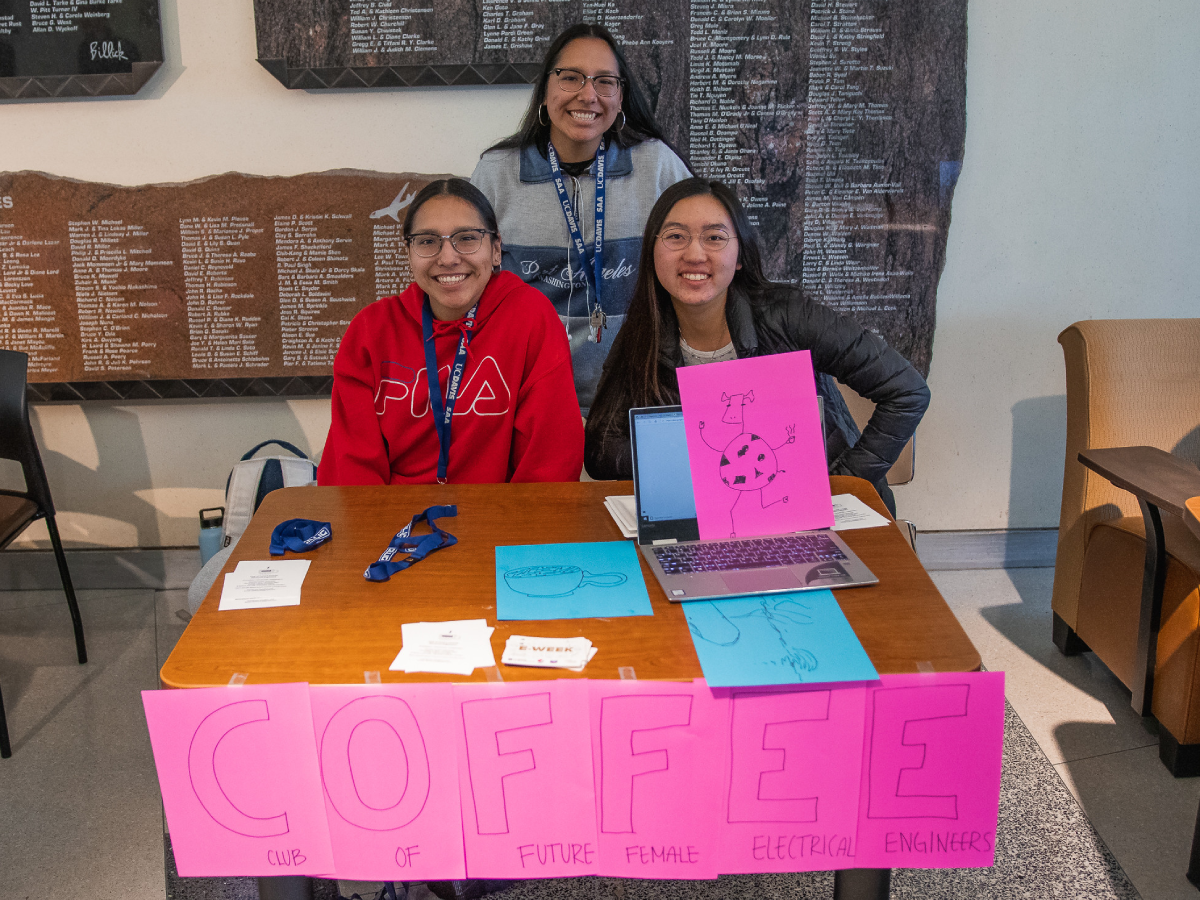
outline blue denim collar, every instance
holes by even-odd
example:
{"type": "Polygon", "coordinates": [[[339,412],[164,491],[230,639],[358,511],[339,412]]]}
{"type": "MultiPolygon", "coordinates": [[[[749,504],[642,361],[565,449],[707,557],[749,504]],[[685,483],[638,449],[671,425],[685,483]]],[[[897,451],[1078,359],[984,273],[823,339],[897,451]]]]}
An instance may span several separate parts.
{"type": "MultiPolygon", "coordinates": [[[[521,150],[519,175],[521,183],[535,183],[550,182],[552,178],[549,162],[539,151],[535,144],[521,150]]],[[[632,158],[631,149],[610,142],[605,152],[606,170],[607,177],[620,177],[632,174],[632,158]]]]}

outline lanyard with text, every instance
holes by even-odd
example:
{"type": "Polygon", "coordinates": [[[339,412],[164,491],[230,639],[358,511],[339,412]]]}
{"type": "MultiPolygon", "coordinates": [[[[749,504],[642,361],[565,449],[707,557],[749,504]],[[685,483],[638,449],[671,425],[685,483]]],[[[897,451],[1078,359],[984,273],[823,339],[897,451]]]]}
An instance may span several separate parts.
{"type": "MultiPolygon", "coordinates": [[[[601,306],[601,290],[603,263],[602,254],[605,208],[605,141],[601,138],[595,161],[595,227],[591,285],[596,297],[595,307],[590,310],[590,325],[589,340],[600,343],[607,318],[601,306]]],[[[588,258],[578,219],[566,189],[556,151],[551,142],[547,148],[551,171],[573,246],[581,261],[581,266],[586,280],[588,273],[588,258]]]]}
{"type": "Polygon", "coordinates": [[[457,544],[457,538],[436,526],[435,520],[440,517],[456,517],[458,508],[454,505],[430,507],[414,517],[392,540],[377,562],[371,564],[363,574],[368,581],[382,582],[389,580],[390,576],[419,562],[430,553],[457,544]],[[423,521],[428,522],[432,533],[416,538],[410,538],[413,527],[423,521]],[[408,554],[406,558],[398,562],[393,559],[401,550],[408,554]]]}
{"type": "Polygon", "coordinates": [[[467,346],[471,339],[478,303],[465,315],[461,328],[461,335],[451,371],[444,403],[442,395],[433,336],[433,317],[430,302],[426,295],[423,306],[422,323],[431,410],[439,445],[437,480],[440,485],[446,483],[453,411],[461,385],[467,357],[467,346]]]}

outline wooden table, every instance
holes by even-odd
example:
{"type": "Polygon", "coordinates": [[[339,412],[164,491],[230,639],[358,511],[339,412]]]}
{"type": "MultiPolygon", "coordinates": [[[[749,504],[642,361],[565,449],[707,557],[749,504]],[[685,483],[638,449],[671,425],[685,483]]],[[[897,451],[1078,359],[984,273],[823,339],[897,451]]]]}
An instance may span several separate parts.
{"type": "Polygon", "coordinates": [[[1084,450],[1077,455],[1081,463],[1137,497],[1145,521],[1146,550],[1132,690],[1132,707],[1140,715],[1151,716],[1154,674],[1166,571],[1166,553],[1161,516],[1162,510],[1183,519],[1188,499],[1200,493],[1200,467],[1155,447],[1136,446],[1084,450]]]}
{"type": "MultiPolygon", "coordinates": [[[[497,626],[491,641],[498,660],[509,635],[530,630],[528,622],[495,622],[495,545],[622,540],[621,533],[602,504],[604,495],[633,493],[629,481],[516,485],[460,485],[393,487],[316,487],[283,489],[268,495],[244,534],[225,571],[244,559],[266,559],[271,530],[282,520],[298,517],[331,522],[334,539],[306,556],[312,559],[300,606],[219,613],[220,576],[160,672],[163,686],[183,688],[226,685],[239,672],[251,683],[362,683],[367,672],[378,672],[383,681],[445,681],[445,676],[388,671],[401,645],[401,623],[484,617],[497,626]],[[366,582],[362,573],[413,515],[434,504],[458,504],[458,518],[439,520],[460,542],[383,583],[366,582]]],[[[838,601],[878,672],[977,671],[981,658],[897,527],[850,530],[841,535],[880,579],[879,585],[834,591],[838,601]]],[[[689,680],[702,674],[680,604],[669,603],[643,559],[642,567],[655,616],[537,622],[540,637],[587,636],[600,650],[582,675],[559,670],[502,667],[503,679],[618,678],[621,667],[632,667],[638,679],[689,680]]],[[[886,511],[870,484],[859,479],[832,477],[833,493],[853,493],[886,516],[886,511]]],[[[487,674],[479,670],[467,680],[486,681],[487,674]]]]}
{"type": "MultiPolygon", "coordinates": [[[[641,563],[654,617],[523,622],[495,622],[495,549],[497,545],[622,540],[622,535],[603,505],[605,495],[633,494],[630,481],[515,485],[465,485],[386,487],[316,487],[281,489],[267,496],[231,556],[226,572],[243,559],[267,559],[270,534],[277,523],[295,517],[331,522],[333,539],[307,556],[312,559],[300,606],[219,613],[220,577],[161,670],[162,685],[177,688],[221,686],[244,676],[246,683],[361,683],[374,676],[385,682],[446,680],[445,676],[387,670],[402,644],[403,622],[485,618],[497,626],[491,640],[498,660],[509,634],[532,630],[545,637],[587,636],[599,650],[582,675],[563,670],[501,667],[454,680],[594,678],[619,679],[623,667],[642,680],[690,680],[703,675],[680,604],[670,604],[643,559],[641,563]],[[458,504],[458,517],[438,522],[460,541],[382,583],[367,583],[362,574],[409,519],[431,505],[458,504]]],[[[982,667],[978,653],[897,527],[851,530],[840,534],[881,581],[878,585],[833,592],[878,672],[973,671],[982,667]]],[[[835,873],[835,898],[887,898],[890,870],[845,870],[835,873]]],[[[885,517],[888,513],[870,483],[857,478],[831,477],[832,493],[853,493],[885,517]]],[[[305,880],[259,879],[263,898],[312,897],[305,880]]]]}

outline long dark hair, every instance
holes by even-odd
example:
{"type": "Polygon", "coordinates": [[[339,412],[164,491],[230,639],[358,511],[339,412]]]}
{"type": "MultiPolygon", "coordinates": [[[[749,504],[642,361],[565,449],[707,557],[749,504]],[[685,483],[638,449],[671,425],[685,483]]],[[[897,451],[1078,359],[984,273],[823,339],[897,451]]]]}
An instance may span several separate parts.
{"type": "Polygon", "coordinates": [[[672,371],[667,382],[660,378],[660,352],[664,333],[678,329],[678,322],[670,296],[659,280],[654,265],[655,243],[665,221],[677,203],[690,197],[704,195],[713,197],[724,207],[733,224],[738,244],[738,264],[731,287],[751,294],[772,285],[764,272],[757,236],[740,202],[732,190],[722,182],[694,176],[666,188],[650,212],[642,241],[638,276],[626,318],[613,344],[589,415],[588,430],[604,434],[612,430],[624,432],[628,408],[678,403],[678,387],[672,371]]]}
{"type": "Polygon", "coordinates": [[[601,25],[593,23],[576,23],[560,33],[549,46],[530,103],[517,131],[487,149],[523,149],[535,145],[543,156],[547,155],[550,127],[542,122],[541,110],[545,100],[551,71],[567,45],[578,38],[597,38],[606,42],[617,60],[619,74],[623,80],[622,99],[623,124],[621,128],[613,127],[606,132],[607,141],[623,147],[630,147],[650,139],[656,139],[667,143],[656,123],[644,95],[633,76],[622,51],[611,33],[601,25]]]}
{"type": "Polygon", "coordinates": [[[414,220],[419,209],[427,202],[435,197],[447,195],[456,197],[465,201],[476,209],[488,230],[498,233],[498,222],[493,208],[486,196],[476,187],[467,180],[461,178],[438,179],[429,183],[418,193],[409,206],[403,228],[403,236],[406,242],[411,237],[414,220]]]}

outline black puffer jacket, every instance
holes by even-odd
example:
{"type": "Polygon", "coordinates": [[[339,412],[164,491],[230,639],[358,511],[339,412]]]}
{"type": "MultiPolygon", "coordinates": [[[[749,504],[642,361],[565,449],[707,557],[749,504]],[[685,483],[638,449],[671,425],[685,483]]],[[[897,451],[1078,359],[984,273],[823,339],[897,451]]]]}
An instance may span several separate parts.
{"type": "MultiPolygon", "coordinates": [[[[818,391],[824,399],[826,451],[830,474],[858,476],[875,483],[887,500],[886,473],[916,429],[928,405],[931,394],[922,376],[881,338],[867,331],[853,319],[806,298],[800,289],[789,285],[776,285],[752,297],[732,286],[727,297],[726,318],[739,359],[808,349],[811,353],[818,391]],[[875,412],[861,435],[834,383],[835,378],[876,404],[875,412]]],[[[595,479],[631,479],[632,469],[627,412],[632,402],[620,379],[612,379],[609,369],[617,360],[610,354],[590,415],[586,432],[585,469],[595,479]],[[611,406],[618,407],[620,428],[602,435],[593,424],[602,418],[595,414],[611,406]]],[[[676,327],[670,329],[660,351],[659,380],[677,404],[679,395],[675,369],[684,364],[676,327]]]]}

